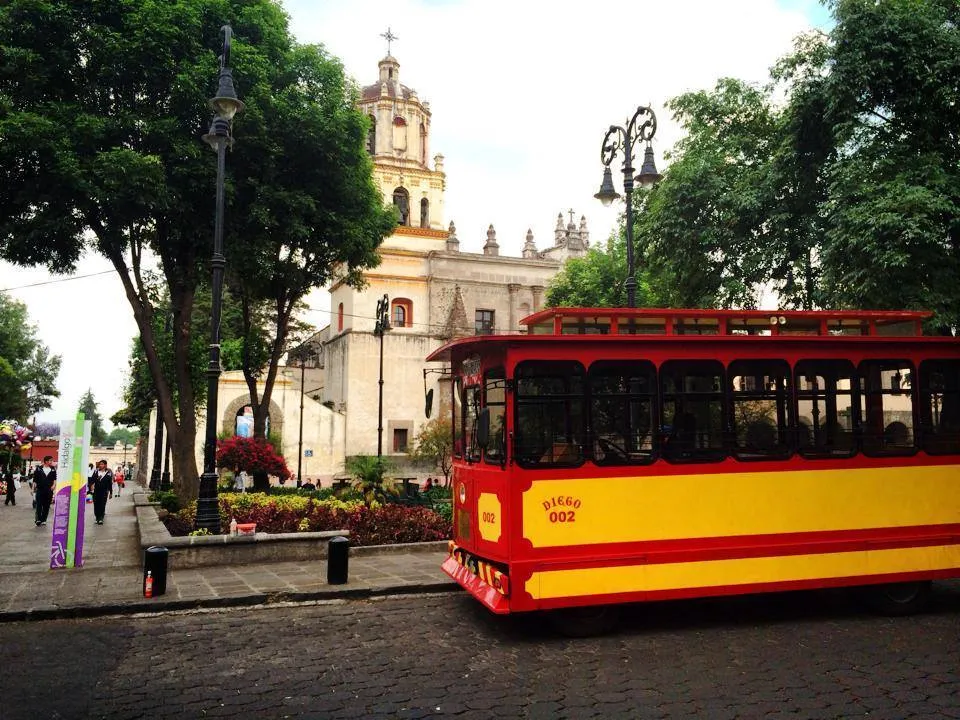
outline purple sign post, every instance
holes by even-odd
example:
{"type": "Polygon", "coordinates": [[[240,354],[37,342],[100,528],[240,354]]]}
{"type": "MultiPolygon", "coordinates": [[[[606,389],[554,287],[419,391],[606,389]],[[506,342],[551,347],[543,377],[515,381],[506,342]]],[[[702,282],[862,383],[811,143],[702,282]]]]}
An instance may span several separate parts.
{"type": "Polygon", "coordinates": [[[72,427],[70,421],[61,421],[61,430],[57,474],[57,482],[54,499],[55,503],[50,565],[52,569],[82,566],[82,556],[86,486],[83,470],[88,450],[91,422],[85,420],[83,413],[78,413],[72,427]]]}

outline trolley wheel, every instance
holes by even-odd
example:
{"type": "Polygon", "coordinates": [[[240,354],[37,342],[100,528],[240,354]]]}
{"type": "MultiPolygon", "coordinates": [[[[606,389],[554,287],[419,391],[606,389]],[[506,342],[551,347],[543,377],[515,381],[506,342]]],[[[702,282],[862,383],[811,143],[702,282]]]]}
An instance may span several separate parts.
{"type": "Polygon", "coordinates": [[[617,625],[619,618],[619,610],[616,606],[608,605],[579,607],[548,611],[546,616],[554,630],[568,637],[582,638],[601,635],[612,631],[617,625]]]}
{"type": "Polygon", "coordinates": [[[896,583],[864,587],[865,598],[869,606],[874,610],[885,615],[902,616],[919,612],[925,608],[930,601],[932,584],[929,580],[912,582],[896,583]]]}

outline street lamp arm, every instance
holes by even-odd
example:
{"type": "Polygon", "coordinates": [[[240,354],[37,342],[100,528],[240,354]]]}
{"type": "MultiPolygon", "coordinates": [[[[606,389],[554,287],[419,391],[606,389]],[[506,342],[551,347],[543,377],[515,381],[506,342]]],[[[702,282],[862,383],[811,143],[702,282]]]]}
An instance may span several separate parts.
{"type": "Polygon", "coordinates": [[[649,142],[655,134],[657,129],[657,121],[656,116],[651,108],[646,106],[638,106],[638,107],[629,124],[628,129],[628,136],[632,137],[634,143],[641,141],[644,142],[649,142]],[[637,124],[639,120],[642,120],[639,125],[637,124]]]}
{"type": "Polygon", "coordinates": [[[230,67],[230,56],[232,33],[232,29],[230,25],[225,25],[220,29],[224,36],[222,52],[220,59],[220,65],[221,69],[230,67]]]}

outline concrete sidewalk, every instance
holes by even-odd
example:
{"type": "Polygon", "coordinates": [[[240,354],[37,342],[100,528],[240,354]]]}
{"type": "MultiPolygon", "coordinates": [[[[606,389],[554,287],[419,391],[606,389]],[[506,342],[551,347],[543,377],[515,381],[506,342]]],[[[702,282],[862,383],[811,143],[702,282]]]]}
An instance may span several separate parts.
{"type": "Polygon", "coordinates": [[[141,488],[129,483],[123,493],[108,501],[105,524],[96,526],[91,505],[85,507],[84,566],[78,569],[49,570],[53,509],[45,527],[35,527],[30,494],[25,485],[17,495],[17,507],[0,505],[0,621],[69,617],[207,607],[265,604],[284,601],[300,601],[453,590],[458,587],[440,568],[445,552],[398,552],[349,558],[349,583],[342,585],[327,585],[325,560],[234,565],[175,570],[168,572],[166,594],[149,599],[142,597],[142,561],[132,494],[141,488]]]}

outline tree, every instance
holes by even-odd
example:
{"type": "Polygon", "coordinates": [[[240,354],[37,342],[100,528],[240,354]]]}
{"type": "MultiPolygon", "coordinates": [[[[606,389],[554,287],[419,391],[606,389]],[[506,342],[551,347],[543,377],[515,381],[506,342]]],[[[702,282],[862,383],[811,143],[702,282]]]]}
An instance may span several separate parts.
{"type": "Polygon", "coordinates": [[[9,298],[6,294],[0,292],[0,418],[18,418],[25,422],[37,412],[50,407],[52,398],[61,395],[55,384],[61,365],[61,356],[51,356],[48,348],[37,339],[35,327],[29,323],[26,306],[9,298]]]}
{"type": "Polygon", "coordinates": [[[91,421],[91,445],[102,445],[106,438],[106,433],[104,430],[101,416],[98,410],[98,406],[92,393],[92,389],[89,389],[81,398],[79,405],[79,412],[83,413],[86,420],[91,421]]]}
{"type": "Polygon", "coordinates": [[[129,428],[115,427],[106,437],[104,443],[109,446],[119,442],[124,445],[131,445],[135,444],[139,436],[138,432],[129,428]]]}
{"type": "MultiPolygon", "coordinates": [[[[627,276],[626,243],[622,234],[608,238],[605,248],[593,247],[582,257],[568,260],[550,282],[546,292],[546,305],[553,307],[621,307],[626,305],[626,295],[624,281],[627,276]]],[[[638,283],[636,297],[639,305],[646,304],[645,288],[642,278],[638,283]]]]}
{"type": "Polygon", "coordinates": [[[440,470],[444,476],[444,487],[449,486],[450,472],[452,468],[452,425],[450,420],[445,418],[435,418],[423,425],[415,440],[415,446],[412,453],[412,457],[427,464],[432,468],[440,470]]]}
{"type": "Polygon", "coordinates": [[[233,436],[218,442],[216,462],[218,466],[238,470],[248,471],[252,474],[254,482],[253,489],[258,492],[269,492],[269,476],[275,476],[285,481],[291,475],[283,457],[279,455],[268,441],[262,438],[233,436]]]}
{"type": "Polygon", "coordinates": [[[813,150],[791,158],[826,190],[815,209],[822,214],[824,230],[818,253],[823,273],[821,292],[828,305],[881,308],[931,308],[936,314],[935,323],[941,328],[960,326],[960,139],[960,6],[953,0],[889,0],[879,3],[862,0],[835,0],[830,3],[835,22],[832,32],[806,37],[778,67],[774,75],[789,86],[789,113],[797,119],[789,128],[794,146],[805,144],[813,150]]]}
{"type": "MultiPolygon", "coordinates": [[[[244,235],[298,248],[306,237],[337,238],[322,256],[327,268],[343,266],[345,281],[353,283],[383,237],[360,208],[336,203],[375,196],[367,159],[358,167],[362,137],[349,122],[323,122],[328,108],[336,106],[345,117],[354,102],[342,78],[342,68],[317,47],[299,47],[293,42],[282,7],[274,0],[135,0],[119,4],[87,0],[10,0],[0,8],[0,186],[0,255],[22,265],[45,265],[53,272],[68,271],[87,248],[109,259],[124,287],[138,327],[143,354],[171,441],[175,489],[182,500],[197,497],[198,475],[194,452],[196,436],[196,393],[192,385],[193,311],[201,278],[208,278],[216,165],[199,139],[211,119],[205,102],[215,90],[223,20],[232,19],[234,32],[232,60],[237,86],[247,108],[233,123],[237,143],[228,164],[225,250],[230,268],[251,254],[264,256],[244,235]],[[155,296],[143,261],[155,257],[169,301],[173,356],[169,375],[164,372],[157,336],[155,296]],[[299,158],[309,158],[325,170],[300,174],[299,158]],[[344,187],[355,184],[370,189],[351,194],[344,187]]],[[[312,264],[303,271],[320,285],[327,277],[312,264]]],[[[283,285],[286,276],[275,272],[271,282],[283,285]]]]}

